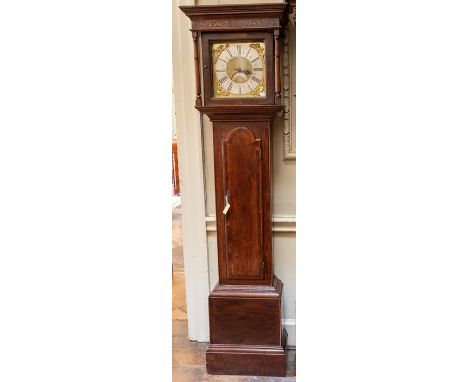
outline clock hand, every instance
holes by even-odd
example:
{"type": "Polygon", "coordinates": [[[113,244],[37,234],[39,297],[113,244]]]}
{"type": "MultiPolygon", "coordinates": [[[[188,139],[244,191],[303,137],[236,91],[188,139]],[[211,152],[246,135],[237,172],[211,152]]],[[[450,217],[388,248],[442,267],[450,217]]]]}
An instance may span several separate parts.
{"type": "Polygon", "coordinates": [[[246,69],[247,70],[241,70],[241,69],[237,71],[240,73],[244,73],[246,75],[250,75],[251,73],[250,71],[246,69]]]}
{"type": "Polygon", "coordinates": [[[248,76],[249,75],[253,73],[249,70],[248,69],[244,70],[240,68],[234,68],[234,70],[238,73],[242,73],[248,76]]]}

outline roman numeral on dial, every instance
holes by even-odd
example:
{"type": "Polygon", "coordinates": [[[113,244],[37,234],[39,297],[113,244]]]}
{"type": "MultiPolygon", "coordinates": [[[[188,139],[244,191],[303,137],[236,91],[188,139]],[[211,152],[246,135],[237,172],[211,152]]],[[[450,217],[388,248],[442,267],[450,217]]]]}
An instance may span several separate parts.
{"type": "Polygon", "coordinates": [[[241,46],[239,45],[237,45],[237,54],[240,55],[241,55],[241,46]]]}
{"type": "Polygon", "coordinates": [[[255,58],[255,59],[251,61],[253,63],[259,59],[259,57],[255,58]]]}
{"type": "Polygon", "coordinates": [[[259,83],[260,83],[261,80],[258,78],[254,76],[252,76],[251,79],[256,82],[259,83]]]}
{"type": "Polygon", "coordinates": [[[219,81],[220,83],[224,83],[228,78],[229,77],[226,76],[222,77],[219,81]]]}
{"type": "Polygon", "coordinates": [[[231,82],[228,87],[227,90],[228,91],[230,92],[232,88],[233,84],[232,82],[231,82]]]}
{"type": "Polygon", "coordinates": [[[253,71],[263,71],[263,68],[253,68],[253,71]]]}

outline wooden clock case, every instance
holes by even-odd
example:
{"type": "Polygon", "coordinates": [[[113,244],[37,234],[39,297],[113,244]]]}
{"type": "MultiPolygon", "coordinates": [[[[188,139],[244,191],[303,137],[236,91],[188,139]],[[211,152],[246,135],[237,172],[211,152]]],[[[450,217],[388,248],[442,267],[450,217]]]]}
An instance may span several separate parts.
{"type": "Polygon", "coordinates": [[[274,118],[282,108],[280,94],[280,31],[287,21],[287,3],[230,5],[222,6],[185,6],[180,8],[192,20],[196,84],[196,94],[195,107],[211,119],[213,126],[215,180],[219,281],[209,296],[210,343],[206,353],[207,373],[214,374],[285,376],[287,332],[282,326],[282,282],[274,275],[272,253],[271,170],[270,132],[274,118]],[[265,43],[266,97],[234,98],[217,98],[213,96],[211,44],[228,41],[252,41],[265,43]],[[230,205],[228,212],[224,214],[227,201],[230,205]]]}

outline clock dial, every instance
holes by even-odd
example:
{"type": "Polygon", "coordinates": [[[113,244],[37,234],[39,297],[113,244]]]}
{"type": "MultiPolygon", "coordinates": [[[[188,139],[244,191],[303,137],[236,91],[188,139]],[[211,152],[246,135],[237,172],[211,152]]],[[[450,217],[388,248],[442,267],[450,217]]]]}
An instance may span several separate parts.
{"type": "Polygon", "coordinates": [[[224,43],[213,44],[212,48],[213,68],[213,79],[214,93],[216,98],[249,97],[266,97],[265,74],[265,60],[264,55],[265,47],[264,43],[258,42],[230,42],[224,43]]]}

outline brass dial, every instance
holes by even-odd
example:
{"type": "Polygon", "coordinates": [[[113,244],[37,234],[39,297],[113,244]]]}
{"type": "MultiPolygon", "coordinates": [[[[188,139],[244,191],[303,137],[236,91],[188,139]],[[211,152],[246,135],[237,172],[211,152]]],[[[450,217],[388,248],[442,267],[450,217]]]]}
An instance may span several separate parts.
{"type": "Polygon", "coordinates": [[[230,42],[228,43],[218,43],[212,45],[213,73],[213,80],[214,94],[216,98],[251,97],[266,97],[265,72],[265,59],[264,54],[265,48],[264,43],[258,42],[230,42]]]}

